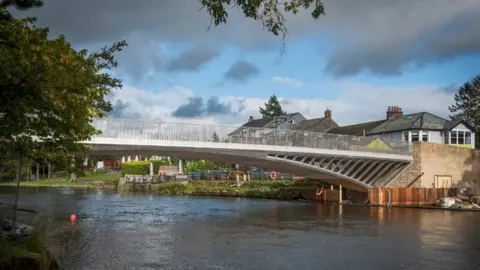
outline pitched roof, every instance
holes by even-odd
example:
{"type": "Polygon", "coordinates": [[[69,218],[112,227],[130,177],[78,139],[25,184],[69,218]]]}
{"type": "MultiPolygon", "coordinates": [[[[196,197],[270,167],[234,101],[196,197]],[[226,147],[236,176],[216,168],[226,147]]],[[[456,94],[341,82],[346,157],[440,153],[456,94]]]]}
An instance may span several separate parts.
{"type": "Polygon", "coordinates": [[[241,126],[243,127],[247,127],[266,128],[274,128],[274,120],[276,121],[275,126],[276,126],[287,121],[298,113],[299,112],[295,113],[292,113],[284,115],[286,116],[267,118],[262,118],[250,121],[241,126]]]}
{"type": "Polygon", "coordinates": [[[340,127],[333,128],[325,132],[328,132],[326,133],[339,134],[350,135],[359,136],[363,136],[365,131],[365,133],[367,133],[379,125],[387,121],[388,120],[378,120],[380,121],[375,121],[363,123],[352,125],[340,127]]]}
{"type": "MultiPolygon", "coordinates": [[[[465,122],[460,120],[447,120],[445,119],[427,112],[420,112],[396,117],[389,120],[381,120],[334,128],[327,131],[328,133],[363,136],[365,131],[365,135],[373,135],[392,132],[396,131],[422,129],[423,130],[447,130],[451,129],[460,123],[465,124],[465,122]]],[[[466,124],[467,127],[470,127],[466,124]]]]}
{"type": "Polygon", "coordinates": [[[409,114],[394,118],[384,122],[371,130],[366,134],[375,134],[386,133],[396,131],[416,129],[431,130],[444,130],[445,123],[450,121],[445,119],[427,112],[421,112],[417,113],[409,114]]]}
{"type": "Polygon", "coordinates": [[[315,118],[317,119],[305,120],[303,121],[298,124],[295,129],[296,130],[308,131],[313,132],[325,132],[330,129],[339,127],[337,123],[331,118],[315,118]]]}
{"type": "Polygon", "coordinates": [[[230,135],[232,135],[240,133],[242,127],[261,128],[266,128],[273,129],[279,125],[289,120],[294,116],[300,113],[297,112],[295,113],[291,113],[281,117],[263,118],[253,120],[246,123],[239,128],[229,134],[230,135]]]}

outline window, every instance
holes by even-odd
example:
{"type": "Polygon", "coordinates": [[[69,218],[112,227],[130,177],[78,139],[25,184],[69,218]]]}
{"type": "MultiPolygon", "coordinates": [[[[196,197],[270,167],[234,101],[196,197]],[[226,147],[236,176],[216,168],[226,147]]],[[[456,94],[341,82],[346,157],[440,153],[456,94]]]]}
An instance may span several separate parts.
{"type": "Polygon", "coordinates": [[[290,120],[289,119],[288,123],[293,124],[295,124],[295,119],[294,118],[290,120]]]}
{"type": "Polygon", "coordinates": [[[457,131],[451,131],[451,144],[457,144],[457,131]]]}
{"type": "Polygon", "coordinates": [[[443,134],[444,144],[449,144],[449,136],[450,132],[448,131],[444,131],[443,134]]]}
{"type": "Polygon", "coordinates": [[[427,142],[428,142],[429,136],[428,138],[429,132],[427,131],[423,131],[422,134],[422,141],[427,142]]]}
{"type": "Polygon", "coordinates": [[[465,144],[467,145],[471,145],[472,141],[471,134],[472,136],[471,132],[467,131],[465,133],[465,144]]]}
{"type": "Polygon", "coordinates": [[[404,140],[405,142],[409,142],[408,137],[409,132],[407,131],[406,131],[402,134],[404,134],[404,140]]]}
{"type": "Polygon", "coordinates": [[[412,142],[417,141],[419,141],[419,132],[417,131],[411,131],[411,138],[412,142]]]}
{"type": "Polygon", "coordinates": [[[464,139],[465,132],[463,131],[458,131],[457,142],[457,144],[459,144],[463,145],[465,140],[464,139]]]}

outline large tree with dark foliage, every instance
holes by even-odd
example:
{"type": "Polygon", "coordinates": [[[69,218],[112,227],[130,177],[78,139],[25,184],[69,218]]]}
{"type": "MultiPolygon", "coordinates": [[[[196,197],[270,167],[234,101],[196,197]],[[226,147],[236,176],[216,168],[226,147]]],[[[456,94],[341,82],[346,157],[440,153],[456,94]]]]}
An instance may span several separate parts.
{"type": "MultiPolygon", "coordinates": [[[[48,36],[49,29],[34,27],[35,18],[16,19],[7,9],[14,8],[23,10],[42,6],[42,0],[1,0],[0,5],[0,141],[4,155],[15,154],[18,161],[17,184],[17,199],[19,182],[22,174],[22,162],[24,158],[41,159],[50,153],[66,157],[68,162],[74,162],[72,158],[67,156],[71,152],[86,151],[88,148],[78,143],[100,132],[92,124],[93,118],[105,116],[105,112],[111,111],[111,104],[104,99],[111,89],[121,87],[121,81],[111,76],[108,71],[118,65],[113,55],[127,45],[124,41],[115,43],[110,47],[104,47],[99,53],[90,53],[85,50],[76,50],[61,36],[54,38],[48,36]]],[[[74,166],[66,166],[73,172],[74,166]]]]}
{"type": "Polygon", "coordinates": [[[461,86],[455,95],[455,104],[449,107],[450,112],[455,113],[450,117],[453,119],[459,119],[463,120],[476,129],[476,146],[479,147],[480,145],[480,83],[480,74],[475,77],[461,86]]]}
{"type": "Polygon", "coordinates": [[[270,97],[268,101],[265,103],[265,107],[264,108],[260,107],[259,111],[263,118],[269,118],[282,116],[286,115],[286,111],[283,111],[282,107],[278,99],[275,94],[274,95],[270,97]]]}

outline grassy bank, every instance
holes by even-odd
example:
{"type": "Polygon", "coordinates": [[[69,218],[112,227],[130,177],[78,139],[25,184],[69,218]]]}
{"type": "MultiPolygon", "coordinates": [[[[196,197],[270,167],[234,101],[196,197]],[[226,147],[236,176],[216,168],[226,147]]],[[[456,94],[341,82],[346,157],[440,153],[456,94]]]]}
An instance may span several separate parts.
{"type": "Polygon", "coordinates": [[[289,200],[296,199],[303,199],[301,193],[312,189],[314,185],[306,183],[295,183],[291,181],[279,181],[257,180],[252,180],[245,183],[240,187],[236,187],[233,182],[191,181],[182,183],[180,182],[173,182],[161,184],[144,185],[134,184],[125,184],[118,188],[122,191],[146,191],[162,195],[190,195],[221,196],[244,197],[279,199],[289,200]]]}
{"type": "Polygon", "coordinates": [[[23,239],[14,239],[0,236],[0,269],[37,269],[41,270],[45,269],[58,269],[58,265],[53,256],[46,248],[44,244],[44,239],[41,233],[35,232],[34,234],[23,239]]]}
{"type": "MultiPolygon", "coordinates": [[[[87,172],[85,176],[77,178],[77,180],[73,182],[70,182],[68,176],[61,176],[56,178],[50,179],[43,179],[32,181],[22,181],[20,184],[21,187],[61,187],[84,188],[116,188],[121,174],[94,173],[87,172]]],[[[14,181],[12,182],[0,182],[0,186],[16,186],[16,182],[14,181]]]]}

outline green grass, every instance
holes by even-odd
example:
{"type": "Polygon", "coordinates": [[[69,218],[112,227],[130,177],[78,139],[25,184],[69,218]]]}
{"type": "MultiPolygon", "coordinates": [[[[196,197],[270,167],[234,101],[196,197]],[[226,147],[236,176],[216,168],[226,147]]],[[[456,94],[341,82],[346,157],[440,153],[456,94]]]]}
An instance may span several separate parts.
{"type": "Polygon", "coordinates": [[[0,237],[0,269],[51,269],[56,263],[51,253],[46,248],[44,244],[44,238],[43,234],[35,230],[34,234],[22,240],[6,238],[0,237]],[[33,255],[38,256],[38,259],[31,259],[33,255]]]}
{"type": "MultiPolygon", "coordinates": [[[[87,172],[85,176],[76,178],[78,179],[74,182],[70,182],[68,177],[66,176],[50,179],[42,179],[34,181],[22,181],[20,184],[21,187],[61,187],[84,188],[92,188],[101,187],[96,185],[96,182],[102,182],[105,187],[111,188],[116,186],[120,177],[120,174],[116,174],[96,173],[87,172]]],[[[16,186],[16,182],[14,181],[12,182],[0,182],[0,186],[16,186]]]]}

